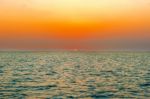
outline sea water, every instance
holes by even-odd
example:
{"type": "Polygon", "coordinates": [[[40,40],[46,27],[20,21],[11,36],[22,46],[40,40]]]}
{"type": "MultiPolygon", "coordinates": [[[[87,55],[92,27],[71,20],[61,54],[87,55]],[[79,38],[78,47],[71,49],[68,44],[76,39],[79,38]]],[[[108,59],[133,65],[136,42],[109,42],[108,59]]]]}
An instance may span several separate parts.
{"type": "Polygon", "coordinates": [[[150,98],[150,52],[0,52],[0,99],[112,99],[124,99],[128,98],[129,99],[133,98],[146,99],[150,98]]]}

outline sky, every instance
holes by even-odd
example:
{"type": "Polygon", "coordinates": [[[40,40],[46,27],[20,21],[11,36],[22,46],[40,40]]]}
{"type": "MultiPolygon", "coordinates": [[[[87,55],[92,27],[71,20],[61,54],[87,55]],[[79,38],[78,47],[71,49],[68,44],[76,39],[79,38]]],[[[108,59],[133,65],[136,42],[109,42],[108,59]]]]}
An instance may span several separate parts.
{"type": "Polygon", "coordinates": [[[148,46],[150,43],[150,0],[0,0],[0,49],[62,49],[60,48],[69,49],[67,48],[75,49],[97,49],[116,48],[120,48],[122,49],[131,47],[135,49],[139,48],[142,49],[150,49],[148,46]]]}

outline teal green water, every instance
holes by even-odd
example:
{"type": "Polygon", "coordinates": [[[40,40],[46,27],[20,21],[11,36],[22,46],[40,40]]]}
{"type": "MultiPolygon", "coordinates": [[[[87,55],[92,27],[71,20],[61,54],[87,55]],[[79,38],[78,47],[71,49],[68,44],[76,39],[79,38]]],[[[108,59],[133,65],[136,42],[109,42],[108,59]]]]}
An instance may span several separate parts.
{"type": "Polygon", "coordinates": [[[86,52],[0,52],[0,99],[127,99],[136,99],[134,98],[143,99],[150,99],[150,53],[146,52],[86,52]]]}

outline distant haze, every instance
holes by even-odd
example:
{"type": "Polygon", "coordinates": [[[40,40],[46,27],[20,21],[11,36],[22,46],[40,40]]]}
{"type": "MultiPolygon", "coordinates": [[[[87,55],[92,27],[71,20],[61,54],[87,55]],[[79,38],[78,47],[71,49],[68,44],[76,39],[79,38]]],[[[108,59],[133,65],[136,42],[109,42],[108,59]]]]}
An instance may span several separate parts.
{"type": "Polygon", "coordinates": [[[116,38],[114,39],[86,39],[70,40],[52,39],[13,39],[5,40],[7,39],[0,40],[0,50],[44,50],[42,51],[47,50],[124,50],[145,50],[149,51],[150,49],[150,41],[147,37],[147,39],[132,39],[127,38],[125,39],[116,38]]]}

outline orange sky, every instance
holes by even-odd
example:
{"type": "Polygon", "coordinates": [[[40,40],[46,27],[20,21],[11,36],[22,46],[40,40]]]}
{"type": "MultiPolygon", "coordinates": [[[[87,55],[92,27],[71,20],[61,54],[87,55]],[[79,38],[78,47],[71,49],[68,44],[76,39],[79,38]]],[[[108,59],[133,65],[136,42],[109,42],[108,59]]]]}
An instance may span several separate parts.
{"type": "Polygon", "coordinates": [[[133,38],[135,37],[150,37],[150,0],[0,0],[0,39],[6,39],[13,38],[17,39],[26,38],[33,38],[48,39],[52,38],[71,39],[78,39],[95,38],[95,37],[100,39],[107,38],[122,37],[129,36],[133,38]]]}

